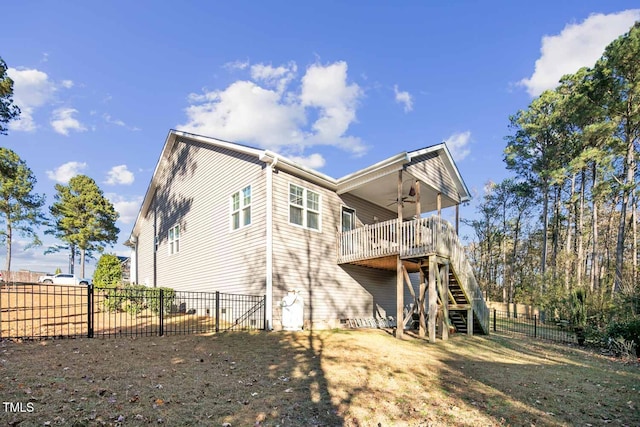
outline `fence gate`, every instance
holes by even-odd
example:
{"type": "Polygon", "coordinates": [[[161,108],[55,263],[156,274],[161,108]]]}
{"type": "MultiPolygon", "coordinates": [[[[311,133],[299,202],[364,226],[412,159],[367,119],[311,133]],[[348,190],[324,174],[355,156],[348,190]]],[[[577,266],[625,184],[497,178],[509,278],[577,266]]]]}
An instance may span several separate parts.
{"type": "Polygon", "coordinates": [[[208,333],[235,330],[265,330],[265,296],[230,294],[219,292],[196,292],[178,291],[162,288],[131,287],[108,289],[83,286],[69,286],[42,284],[17,283],[1,286],[0,291],[0,339],[26,339],[92,337],[139,336],[208,333]]]}

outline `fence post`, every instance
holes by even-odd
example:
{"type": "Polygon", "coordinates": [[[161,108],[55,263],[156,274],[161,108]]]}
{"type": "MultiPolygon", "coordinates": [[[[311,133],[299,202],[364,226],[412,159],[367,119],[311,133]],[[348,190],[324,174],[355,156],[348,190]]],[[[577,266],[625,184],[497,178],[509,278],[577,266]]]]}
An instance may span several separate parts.
{"type": "Polygon", "coordinates": [[[160,288],[159,291],[159,318],[160,323],[159,328],[159,335],[162,336],[164,335],[164,292],[162,288],[160,288]]]}
{"type": "Polygon", "coordinates": [[[497,311],[498,310],[494,309],[493,327],[494,332],[498,331],[497,330],[496,327],[496,323],[497,311]]]}
{"type": "Polygon", "coordinates": [[[537,338],[537,315],[534,314],[534,338],[537,338]]]}
{"type": "Polygon", "coordinates": [[[215,322],[215,332],[218,333],[219,331],[219,324],[220,308],[220,304],[219,291],[215,291],[215,317],[216,315],[215,322]]]}
{"type": "Polygon", "coordinates": [[[94,334],[94,307],[93,301],[94,293],[94,289],[92,284],[87,285],[87,304],[88,314],[87,312],[88,317],[87,321],[88,325],[88,329],[87,338],[93,338],[94,334]]]}

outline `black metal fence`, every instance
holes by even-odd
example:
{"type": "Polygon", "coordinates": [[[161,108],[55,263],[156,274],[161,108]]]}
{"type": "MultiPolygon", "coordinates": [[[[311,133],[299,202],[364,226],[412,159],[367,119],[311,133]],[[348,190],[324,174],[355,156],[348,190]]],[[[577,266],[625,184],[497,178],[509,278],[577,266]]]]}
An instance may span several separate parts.
{"type": "Polygon", "coordinates": [[[152,288],[130,287],[111,289],[96,288],[92,286],[72,286],[18,283],[1,286],[0,291],[0,339],[28,339],[86,337],[139,336],[206,333],[234,330],[259,330],[265,328],[265,296],[240,295],[217,292],[198,292],[176,291],[164,288],[152,288]]]}
{"type": "Polygon", "coordinates": [[[566,343],[578,343],[575,329],[568,321],[547,319],[541,320],[541,316],[535,315],[525,315],[512,312],[502,312],[494,309],[491,318],[491,327],[494,332],[532,337],[566,343]]]}

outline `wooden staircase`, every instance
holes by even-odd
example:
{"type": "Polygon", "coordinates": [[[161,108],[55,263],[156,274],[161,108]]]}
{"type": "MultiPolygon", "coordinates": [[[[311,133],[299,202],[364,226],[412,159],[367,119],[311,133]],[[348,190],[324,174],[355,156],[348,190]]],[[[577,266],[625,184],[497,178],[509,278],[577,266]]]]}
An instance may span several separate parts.
{"type": "MultiPolygon", "coordinates": [[[[468,313],[467,308],[471,305],[472,301],[467,296],[464,290],[458,281],[455,272],[450,265],[448,277],[448,294],[449,318],[450,324],[454,326],[457,332],[465,334],[468,333],[468,324],[467,319],[468,313]]],[[[473,329],[471,332],[475,334],[484,334],[488,333],[483,326],[474,309],[473,329]]],[[[424,274],[428,277],[428,268],[426,265],[423,269],[424,274]]],[[[442,306],[442,301],[439,295],[438,300],[438,305],[442,306]]]]}

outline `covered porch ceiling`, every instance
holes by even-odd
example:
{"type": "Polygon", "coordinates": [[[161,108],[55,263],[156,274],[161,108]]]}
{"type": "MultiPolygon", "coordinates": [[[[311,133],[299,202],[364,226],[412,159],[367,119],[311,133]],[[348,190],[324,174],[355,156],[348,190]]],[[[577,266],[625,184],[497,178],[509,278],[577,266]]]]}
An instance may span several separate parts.
{"type": "MultiPolygon", "coordinates": [[[[398,171],[395,171],[379,176],[348,190],[343,192],[351,194],[389,210],[397,213],[398,171]]],[[[427,183],[413,176],[406,171],[403,171],[402,180],[403,219],[412,219],[416,214],[416,204],[418,187],[414,184],[419,180],[419,184],[421,214],[432,212],[437,210],[437,196],[439,191],[427,183]],[[415,195],[411,196],[410,193],[413,186],[415,195]]],[[[457,205],[457,201],[443,193],[441,196],[441,207],[445,208],[457,205]]]]}

